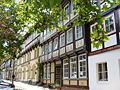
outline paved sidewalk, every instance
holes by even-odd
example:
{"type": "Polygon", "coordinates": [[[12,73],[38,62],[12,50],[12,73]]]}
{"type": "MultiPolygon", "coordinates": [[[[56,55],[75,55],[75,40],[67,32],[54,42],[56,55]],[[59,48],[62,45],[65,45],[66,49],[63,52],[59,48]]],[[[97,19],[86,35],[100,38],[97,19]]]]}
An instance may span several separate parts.
{"type": "MultiPolygon", "coordinates": [[[[49,90],[51,89],[41,87],[39,86],[35,86],[27,84],[20,82],[18,82],[14,81],[15,89],[16,90],[49,90]]],[[[11,83],[11,81],[5,80],[3,81],[11,83]]]]}

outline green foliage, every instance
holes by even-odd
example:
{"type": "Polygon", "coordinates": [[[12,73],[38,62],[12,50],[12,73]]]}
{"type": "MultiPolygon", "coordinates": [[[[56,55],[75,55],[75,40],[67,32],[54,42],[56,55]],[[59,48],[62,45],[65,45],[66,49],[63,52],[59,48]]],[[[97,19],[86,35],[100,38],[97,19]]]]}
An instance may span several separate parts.
{"type": "Polygon", "coordinates": [[[1,10],[0,15],[0,37],[1,35],[0,40],[0,58],[5,58],[7,56],[11,56],[11,58],[15,58],[15,53],[16,53],[19,48],[20,50],[20,46],[22,43],[23,38],[20,33],[21,31],[21,27],[19,23],[18,24],[19,20],[16,19],[16,6],[14,2],[14,0],[1,0],[0,3],[0,12],[1,10]]]}
{"type": "MultiPolygon", "coordinates": [[[[20,32],[24,31],[23,28],[28,28],[28,29],[30,33],[36,30],[39,32],[40,32],[48,28],[51,30],[52,30],[56,27],[58,32],[67,28],[67,26],[60,26],[59,23],[61,16],[63,21],[64,20],[67,19],[66,14],[61,3],[61,0],[20,0],[20,2],[19,3],[15,3],[15,0],[0,0],[0,37],[0,57],[4,57],[5,55],[9,55],[14,56],[15,52],[19,49],[20,49],[20,45],[22,44],[23,40],[23,38],[20,32]]],[[[78,18],[75,20],[73,25],[74,25],[78,24],[83,25],[87,22],[90,22],[95,19],[98,19],[98,28],[91,33],[91,37],[93,40],[93,46],[98,48],[103,42],[108,40],[108,37],[105,33],[101,26],[103,20],[100,20],[102,16],[101,13],[101,11],[105,11],[110,7],[116,4],[120,4],[120,0],[104,0],[110,4],[111,5],[105,4],[102,9],[97,5],[100,4],[96,1],[98,0],[91,1],[93,0],[72,0],[75,5],[75,9],[76,9],[75,13],[78,13],[78,18]]]]}
{"type": "MultiPolygon", "coordinates": [[[[64,30],[68,27],[64,26],[60,26],[59,23],[61,16],[63,21],[67,19],[66,14],[61,3],[60,4],[61,0],[40,0],[42,1],[37,0],[31,1],[33,0],[23,0],[25,1],[21,1],[19,5],[18,3],[17,14],[17,19],[18,17],[21,23],[22,21],[23,28],[24,26],[28,28],[29,28],[30,32],[37,30],[39,33],[47,28],[50,28],[48,29],[52,30],[55,28],[53,27],[57,27],[57,31],[60,32],[62,30],[64,30]],[[26,24],[27,23],[30,25],[26,26],[26,24]]],[[[109,39],[108,38],[107,36],[103,36],[105,32],[104,31],[101,26],[100,28],[99,26],[103,25],[102,24],[102,20],[99,20],[100,19],[102,18],[101,12],[104,11],[108,10],[109,8],[110,7],[120,2],[119,0],[116,0],[115,2],[111,0],[107,0],[105,1],[109,4],[106,4],[102,7],[104,8],[101,8],[97,5],[99,5],[99,2],[94,0],[95,1],[89,0],[72,0],[75,6],[74,8],[76,9],[75,13],[78,13],[78,18],[74,21],[73,26],[77,25],[78,24],[83,25],[87,22],[91,22],[92,20],[97,18],[98,20],[98,25],[99,23],[98,29],[91,33],[91,37],[94,41],[93,42],[93,46],[97,48],[105,41],[109,39]]]]}

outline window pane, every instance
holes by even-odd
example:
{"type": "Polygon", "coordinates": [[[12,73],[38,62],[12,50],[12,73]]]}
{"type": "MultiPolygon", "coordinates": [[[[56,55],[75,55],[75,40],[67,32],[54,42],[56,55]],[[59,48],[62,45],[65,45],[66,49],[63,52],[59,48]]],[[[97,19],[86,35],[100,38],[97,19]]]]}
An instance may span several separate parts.
{"type": "Polygon", "coordinates": [[[70,57],[70,65],[71,73],[70,71],[71,75],[71,78],[76,78],[77,76],[77,68],[76,57],[72,57],[71,59],[70,57]]]}
{"type": "Polygon", "coordinates": [[[78,39],[82,37],[82,27],[80,25],[76,25],[78,26],[75,26],[75,32],[76,36],[75,34],[76,38],[77,39],[78,39]]]}
{"type": "Polygon", "coordinates": [[[107,33],[114,31],[114,18],[115,17],[111,16],[105,20],[105,24],[106,32],[109,32],[107,33]]]}
{"type": "Polygon", "coordinates": [[[69,8],[70,5],[68,3],[65,7],[66,16],[67,15],[71,14],[70,13],[70,6],[69,8]]]}
{"type": "Polygon", "coordinates": [[[103,71],[107,71],[107,63],[104,63],[103,66],[103,71]]]}
{"type": "Polygon", "coordinates": [[[82,55],[78,57],[79,59],[79,77],[82,78],[86,78],[87,74],[86,70],[87,71],[86,69],[88,68],[85,66],[87,66],[86,63],[86,55],[82,55]]]}
{"type": "Polygon", "coordinates": [[[67,44],[73,41],[73,36],[72,29],[71,29],[67,31],[67,44]]]}
{"type": "Polygon", "coordinates": [[[60,47],[64,46],[65,44],[65,34],[62,34],[60,37],[60,47]]]}
{"type": "Polygon", "coordinates": [[[100,81],[104,81],[108,80],[108,76],[107,67],[107,63],[101,63],[99,64],[98,65],[98,80],[100,81]]]}
{"type": "Polygon", "coordinates": [[[99,80],[102,80],[103,78],[102,73],[99,73],[99,80]]]}
{"type": "Polygon", "coordinates": [[[55,51],[58,47],[58,38],[55,38],[53,43],[54,49],[55,51]]]}
{"type": "Polygon", "coordinates": [[[64,61],[63,66],[63,76],[64,78],[68,78],[69,76],[69,67],[68,60],[64,60],[63,63],[64,61]]]}
{"type": "Polygon", "coordinates": [[[99,64],[98,67],[98,72],[102,72],[102,64],[99,64]]]}

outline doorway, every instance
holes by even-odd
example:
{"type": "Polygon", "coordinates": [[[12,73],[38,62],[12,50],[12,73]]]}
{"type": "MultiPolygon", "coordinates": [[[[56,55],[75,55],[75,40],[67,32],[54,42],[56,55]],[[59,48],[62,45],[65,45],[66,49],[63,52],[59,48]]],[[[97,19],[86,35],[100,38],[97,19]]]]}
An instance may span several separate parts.
{"type": "Polygon", "coordinates": [[[61,64],[57,64],[55,67],[55,83],[61,86],[62,80],[62,75],[61,64]]]}

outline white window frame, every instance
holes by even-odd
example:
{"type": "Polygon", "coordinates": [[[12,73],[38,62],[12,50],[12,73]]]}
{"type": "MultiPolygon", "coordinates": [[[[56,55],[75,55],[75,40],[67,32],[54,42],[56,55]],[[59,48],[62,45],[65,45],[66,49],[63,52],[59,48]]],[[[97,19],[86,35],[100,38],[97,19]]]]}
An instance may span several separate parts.
{"type": "Polygon", "coordinates": [[[79,72],[79,78],[87,78],[87,59],[86,58],[87,57],[86,54],[81,54],[83,55],[79,55],[78,58],[78,66],[79,72]],[[80,66],[81,61],[82,62],[85,62],[84,69],[85,67],[85,71],[81,71],[80,72],[80,67],[84,68],[82,67],[84,66],[80,66]],[[85,72],[86,74],[86,76],[81,76],[80,74],[84,74],[82,73],[85,72]],[[82,57],[85,56],[85,58],[81,58],[83,59],[81,60],[80,61],[80,57],[82,57]]]}
{"type": "Polygon", "coordinates": [[[64,59],[63,62],[63,75],[63,79],[68,79],[69,77],[69,60],[68,59],[64,59]],[[64,72],[65,68],[64,69],[65,65],[68,65],[68,76],[66,78],[64,74],[67,72],[64,72]],[[68,62],[64,63],[66,60],[68,62]]]}
{"type": "Polygon", "coordinates": [[[69,16],[70,15],[70,6],[69,2],[64,8],[64,10],[66,14],[66,16],[69,16]],[[68,9],[66,9],[67,8],[68,6],[68,9]],[[66,11],[68,10],[69,10],[69,11],[66,11]],[[69,12],[68,14],[67,12],[69,12]]]}
{"type": "MultiPolygon", "coordinates": [[[[106,62],[102,62],[98,63],[97,62],[97,77],[99,82],[107,82],[108,81],[108,63],[106,62]],[[107,64],[107,71],[105,71],[103,71],[99,72],[99,67],[98,67],[101,63],[102,64],[102,70],[103,70],[103,64],[107,63],[105,64],[107,64]],[[99,77],[99,73],[103,73],[105,74],[107,72],[107,78],[105,80],[105,76],[104,79],[100,80],[99,77]]],[[[101,75],[103,76],[103,74],[101,75]]],[[[103,77],[102,77],[102,78],[103,78],[103,77]]]]}
{"type": "Polygon", "coordinates": [[[99,23],[96,22],[90,26],[90,31],[93,32],[92,26],[93,27],[95,26],[99,23]]]}
{"type": "Polygon", "coordinates": [[[52,51],[52,42],[53,41],[49,42],[49,53],[53,52],[52,51]]]}
{"type": "Polygon", "coordinates": [[[65,45],[65,33],[64,33],[60,35],[60,47],[66,46],[65,45]],[[64,36],[64,37],[63,38],[63,36],[64,36]]]}
{"type": "Polygon", "coordinates": [[[45,28],[44,32],[44,36],[47,35],[47,30],[45,28]]]}
{"type": "Polygon", "coordinates": [[[72,28],[68,30],[67,33],[67,44],[71,43],[72,41],[73,43],[73,29],[72,28]],[[69,33],[71,30],[71,34],[69,33]],[[70,34],[70,35],[69,36],[69,34],[70,34]]]}
{"type": "Polygon", "coordinates": [[[48,44],[45,45],[44,54],[47,55],[48,53],[48,44]]]}
{"type": "Polygon", "coordinates": [[[53,50],[59,49],[58,48],[58,37],[54,39],[53,46],[53,50]]]}
{"type": "Polygon", "coordinates": [[[50,64],[47,64],[47,79],[50,79],[50,64]]]}
{"type": "Polygon", "coordinates": [[[73,57],[71,57],[70,60],[70,78],[77,78],[77,57],[75,56],[73,57]],[[73,73],[72,70],[72,65],[75,64],[76,64],[76,67],[75,66],[74,69],[76,68],[76,73],[75,70],[73,73]],[[72,76],[72,74],[76,74],[76,76],[72,76]],[[72,59],[75,59],[75,61],[72,61],[72,59]]]}
{"type": "MultiPolygon", "coordinates": [[[[114,13],[110,14],[109,15],[105,17],[105,21],[108,17],[109,19],[112,15],[113,19],[113,22],[114,30],[110,32],[107,33],[109,34],[114,33],[116,30],[115,22],[115,18],[114,13]]],[[[106,27],[105,22],[104,20],[104,29],[106,32],[106,27]]]]}
{"type": "Polygon", "coordinates": [[[74,7],[75,4],[71,1],[71,14],[74,14],[75,10],[76,11],[74,7]]]}
{"type": "MultiPolygon", "coordinates": [[[[93,32],[93,29],[91,29],[99,23],[96,22],[90,26],[90,32],[93,32]]],[[[93,41],[93,39],[90,40],[93,41]]]]}
{"type": "Polygon", "coordinates": [[[80,26],[79,24],[75,26],[75,38],[76,40],[82,38],[83,36],[83,30],[82,26],[80,26]],[[77,32],[78,29],[78,34],[77,32]],[[79,26],[79,30],[78,28],[79,26]],[[78,36],[77,37],[77,35],[78,35],[78,36]]]}
{"type": "Polygon", "coordinates": [[[45,47],[43,46],[41,47],[42,51],[41,49],[41,55],[44,55],[45,53],[45,47]]]}

